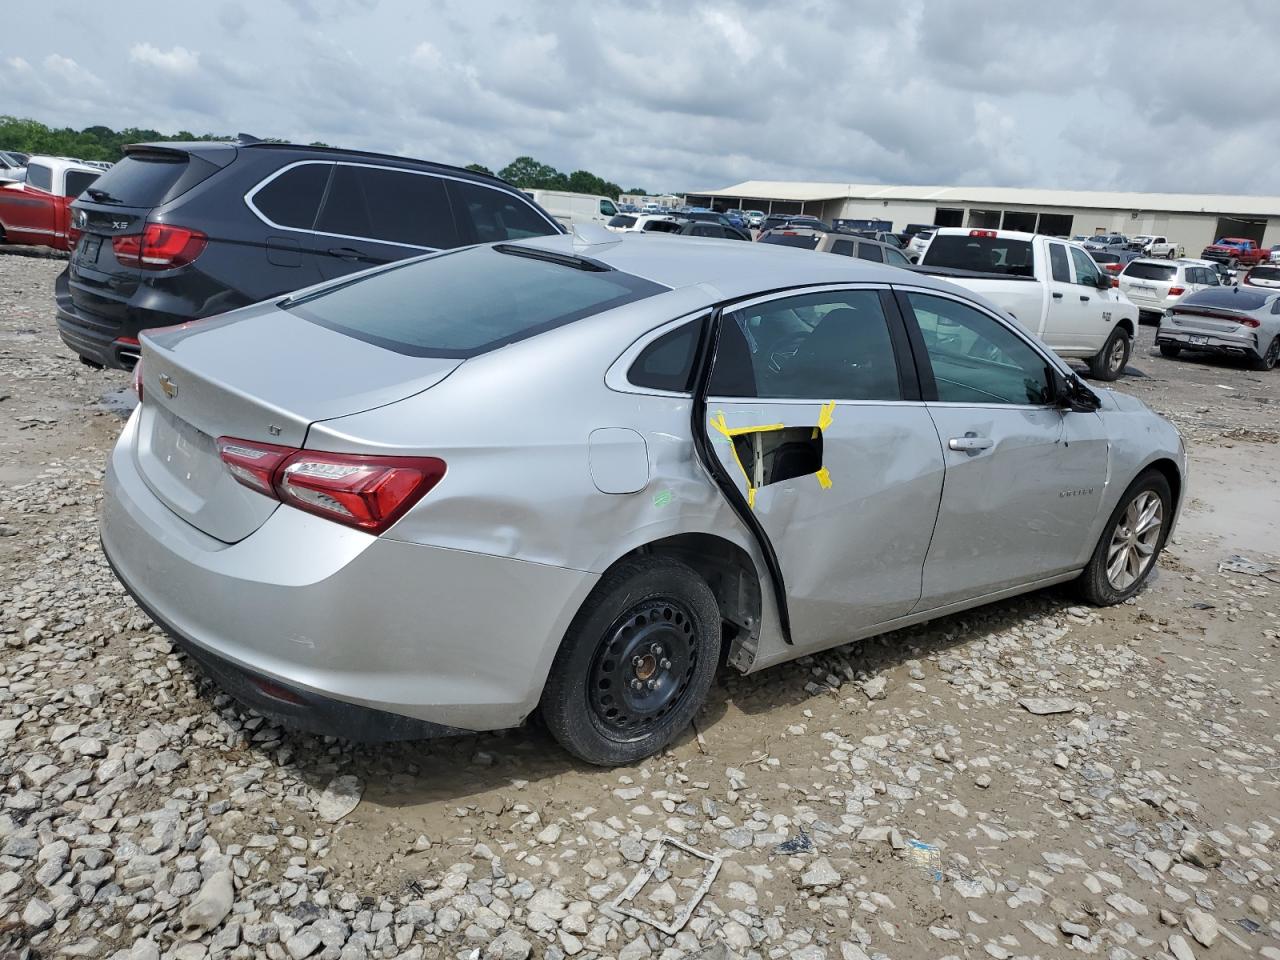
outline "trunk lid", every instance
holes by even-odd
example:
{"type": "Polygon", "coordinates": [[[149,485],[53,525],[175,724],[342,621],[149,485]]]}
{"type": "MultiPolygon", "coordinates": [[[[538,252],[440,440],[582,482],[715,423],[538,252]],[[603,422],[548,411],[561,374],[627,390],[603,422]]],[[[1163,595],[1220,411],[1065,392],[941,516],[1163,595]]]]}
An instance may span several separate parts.
{"type": "Polygon", "coordinates": [[[267,302],[213,318],[144,333],[141,382],[144,390],[134,457],[146,484],[170,509],[206,534],[232,544],[257,529],[279,505],[274,499],[255,492],[235,481],[217,454],[216,438],[226,436],[302,448],[311,423],[361,412],[399,400],[435,385],[464,361],[456,358],[413,357],[389,351],[313,324],[267,302]]]}

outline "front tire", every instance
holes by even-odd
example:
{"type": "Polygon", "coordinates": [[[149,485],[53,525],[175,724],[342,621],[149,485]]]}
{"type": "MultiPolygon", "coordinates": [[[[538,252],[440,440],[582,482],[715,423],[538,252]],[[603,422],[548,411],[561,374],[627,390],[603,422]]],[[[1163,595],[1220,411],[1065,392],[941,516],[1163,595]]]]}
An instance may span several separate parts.
{"type": "Polygon", "coordinates": [[[1276,336],[1271,342],[1266,352],[1261,357],[1251,358],[1250,363],[1251,369],[1264,372],[1274,369],[1280,360],[1280,336],[1276,336]]]}
{"type": "Polygon", "coordinates": [[[661,557],[637,557],[620,563],[601,578],[575,617],[556,656],[539,707],[549,730],[565,750],[588,763],[609,767],[635,762],[658,752],[687,727],[704,701],[718,665],[721,640],[721,617],[714,593],[697,571],[679,561],[661,557]]]}
{"type": "Polygon", "coordinates": [[[1130,356],[1132,345],[1132,339],[1123,327],[1117,327],[1112,331],[1101,351],[1088,361],[1090,376],[1094,379],[1106,382],[1115,381],[1121,376],[1130,356]]]}
{"type": "Polygon", "coordinates": [[[1167,538],[1173,503],[1169,483],[1160,471],[1148,470],[1139,476],[1124,493],[1105,527],[1093,554],[1078,582],[1079,592],[1089,602],[1102,607],[1117,604],[1136,594],[1146,582],[1155,566],[1167,538]]]}

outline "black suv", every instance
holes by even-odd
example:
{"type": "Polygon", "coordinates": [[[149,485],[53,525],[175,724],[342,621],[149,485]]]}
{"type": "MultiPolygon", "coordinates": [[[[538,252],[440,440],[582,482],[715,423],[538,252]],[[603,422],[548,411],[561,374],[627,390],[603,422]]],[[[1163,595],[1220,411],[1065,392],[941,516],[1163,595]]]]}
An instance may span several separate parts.
{"type": "Polygon", "coordinates": [[[563,226],[506,181],[451,166],[363,152],[245,140],[131,145],[122,159],[73,204],[73,227],[80,235],[55,288],[59,335],[87,363],[128,370],[137,360],[139,331],[213,315],[369,267],[445,248],[565,232],[563,226]]]}

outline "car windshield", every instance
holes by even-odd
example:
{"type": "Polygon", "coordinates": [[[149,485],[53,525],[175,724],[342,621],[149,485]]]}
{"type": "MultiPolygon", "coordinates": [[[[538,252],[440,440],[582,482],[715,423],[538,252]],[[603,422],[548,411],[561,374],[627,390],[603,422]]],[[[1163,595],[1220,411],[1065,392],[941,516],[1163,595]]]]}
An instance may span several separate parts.
{"type": "Polygon", "coordinates": [[[281,304],[283,308],[321,326],[405,355],[468,358],[667,290],[657,283],[570,256],[511,244],[467,248],[400,264],[281,304]]]}
{"type": "Polygon", "coordinates": [[[1180,306],[1198,306],[1249,312],[1265,306],[1275,293],[1257,293],[1238,287],[1209,287],[1180,301],[1180,306]]]}
{"type": "Polygon", "coordinates": [[[1124,276],[1128,278],[1164,281],[1170,281],[1174,279],[1177,271],[1177,266],[1138,261],[1133,261],[1128,264],[1122,272],[1124,276]]]}
{"type": "Polygon", "coordinates": [[[1034,277],[1032,246],[1029,240],[995,236],[975,236],[964,234],[937,234],[927,248],[922,262],[926,265],[1004,274],[1011,276],[1034,277]]]}
{"type": "Polygon", "coordinates": [[[770,232],[761,238],[760,242],[795,247],[812,250],[816,248],[820,238],[814,234],[806,234],[787,232],[770,232]]]}

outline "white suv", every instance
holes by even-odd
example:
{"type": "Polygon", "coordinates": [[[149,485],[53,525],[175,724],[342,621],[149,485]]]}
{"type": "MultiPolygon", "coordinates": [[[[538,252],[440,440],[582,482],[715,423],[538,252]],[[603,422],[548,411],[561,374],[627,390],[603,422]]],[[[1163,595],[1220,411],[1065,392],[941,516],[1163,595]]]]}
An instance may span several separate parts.
{"type": "Polygon", "coordinates": [[[1120,273],[1115,281],[1122,293],[1139,308],[1139,320],[1158,323],[1161,315],[1186,294],[1196,292],[1207,287],[1220,285],[1217,273],[1212,267],[1190,261],[1141,258],[1130,261],[1120,273]]]}

